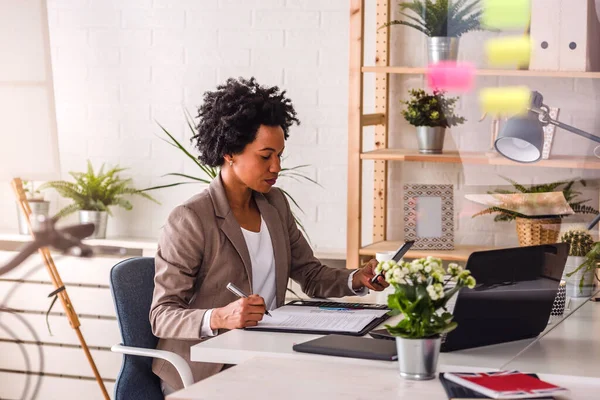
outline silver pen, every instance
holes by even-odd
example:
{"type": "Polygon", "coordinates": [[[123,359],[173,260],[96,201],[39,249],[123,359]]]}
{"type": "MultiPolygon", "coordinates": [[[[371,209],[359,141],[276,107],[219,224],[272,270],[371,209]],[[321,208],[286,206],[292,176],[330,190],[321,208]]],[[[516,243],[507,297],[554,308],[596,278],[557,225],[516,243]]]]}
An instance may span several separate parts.
{"type": "MultiPolygon", "coordinates": [[[[230,283],[227,284],[226,288],[230,291],[236,295],[241,298],[248,298],[248,295],[247,295],[240,289],[230,282],[230,283]]],[[[265,309],[265,314],[271,317],[271,315],[268,310],[265,309]]]]}

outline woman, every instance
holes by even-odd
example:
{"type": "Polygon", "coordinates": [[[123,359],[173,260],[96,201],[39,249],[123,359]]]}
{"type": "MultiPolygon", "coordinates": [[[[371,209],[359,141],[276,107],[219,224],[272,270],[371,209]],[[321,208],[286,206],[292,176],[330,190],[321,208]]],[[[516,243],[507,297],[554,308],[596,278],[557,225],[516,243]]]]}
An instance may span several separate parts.
{"type": "MultiPolygon", "coordinates": [[[[295,279],[308,296],[335,297],[360,294],[368,289],[382,290],[388,285],[381,277],[375,285],[370,283],[376,263],[372,260],[360,270],[351,270],[327,267],[318,261],[296,224],[288,203],[282,191],[274,187],[281,168],[281,159],[290,126],[299,122],[290,100],[276,87],[261,87],[254,79],[230,79],[215,91],[204,93],[204,103],[199,109],[197,133],[192,139],[200,154],[199,159],[203,164],[220,168],[220,172],[207,189],[173,210],[162,232],[156,257],[155,287],[150,317],[153,332],[160,340],[157,348],[178,353],[188,361],[196,381],[221,371],[223,364],[189,362],[190,346],[226,330],[258,325],[266,310],[283,306],[288,279],[295,279]],[[240,299],[225,288],[229,281],[252,296],[240,299]]],[[[164,360],[154,360],[153,369],[163,382],[163,390],[181,389],[182,384],[175,369],[164,360]]]]}

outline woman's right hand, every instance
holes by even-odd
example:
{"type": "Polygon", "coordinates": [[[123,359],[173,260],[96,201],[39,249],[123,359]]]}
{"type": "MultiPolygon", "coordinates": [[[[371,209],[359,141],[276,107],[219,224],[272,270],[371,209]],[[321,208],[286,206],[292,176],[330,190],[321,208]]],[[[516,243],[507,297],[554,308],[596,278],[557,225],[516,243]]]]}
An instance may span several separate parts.
{"type": "Polygon", "coordinates": [[[231,303],[224,307],[214,309],[211,315],[210,324],[212,330],[221,329],[235,329],[248,327],[257,325],[259,321],[263,318],[266,308],[264,299],[258,295],[254,294],[246,298],[241,298],[231,303]]]}

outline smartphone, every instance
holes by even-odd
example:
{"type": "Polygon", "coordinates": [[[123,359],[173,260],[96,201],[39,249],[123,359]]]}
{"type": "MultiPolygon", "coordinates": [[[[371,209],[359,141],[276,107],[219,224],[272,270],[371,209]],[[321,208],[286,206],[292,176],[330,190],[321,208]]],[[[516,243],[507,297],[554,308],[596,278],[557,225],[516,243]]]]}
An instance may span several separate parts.
{"type": "MultiPolygon", "coordinates": [[[[396,252],[391,259],[397,262],[401,260],[402,258],[412,246],[415,242],[414,240],[410,241],[406,241],[396,252]]],[[[381,275],[383,278],[384,274],[382,270],[382,273],[379,274],[372,278],[370,282],[373,284],[377,282],[378,279],[381,275]]]]}

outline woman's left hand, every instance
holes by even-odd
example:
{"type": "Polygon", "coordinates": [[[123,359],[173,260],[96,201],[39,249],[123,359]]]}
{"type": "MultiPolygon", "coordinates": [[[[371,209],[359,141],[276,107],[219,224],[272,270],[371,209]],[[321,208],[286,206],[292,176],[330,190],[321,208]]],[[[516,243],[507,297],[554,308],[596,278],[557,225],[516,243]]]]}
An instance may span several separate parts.
{"type": "Polygon", "coordinates": [[[376,283],[371,283],[371,279],[376,276],[375,269],[378,264],[377,260],[372,259],[366,264],[357,270],[357,272],[353,275],[352,284],[352,288],[355,290],[359,290],[363,287],[366,287],[372,290],[381,291],[390,285],[388,284],[382,276],[379,276],[376,283]]]}

